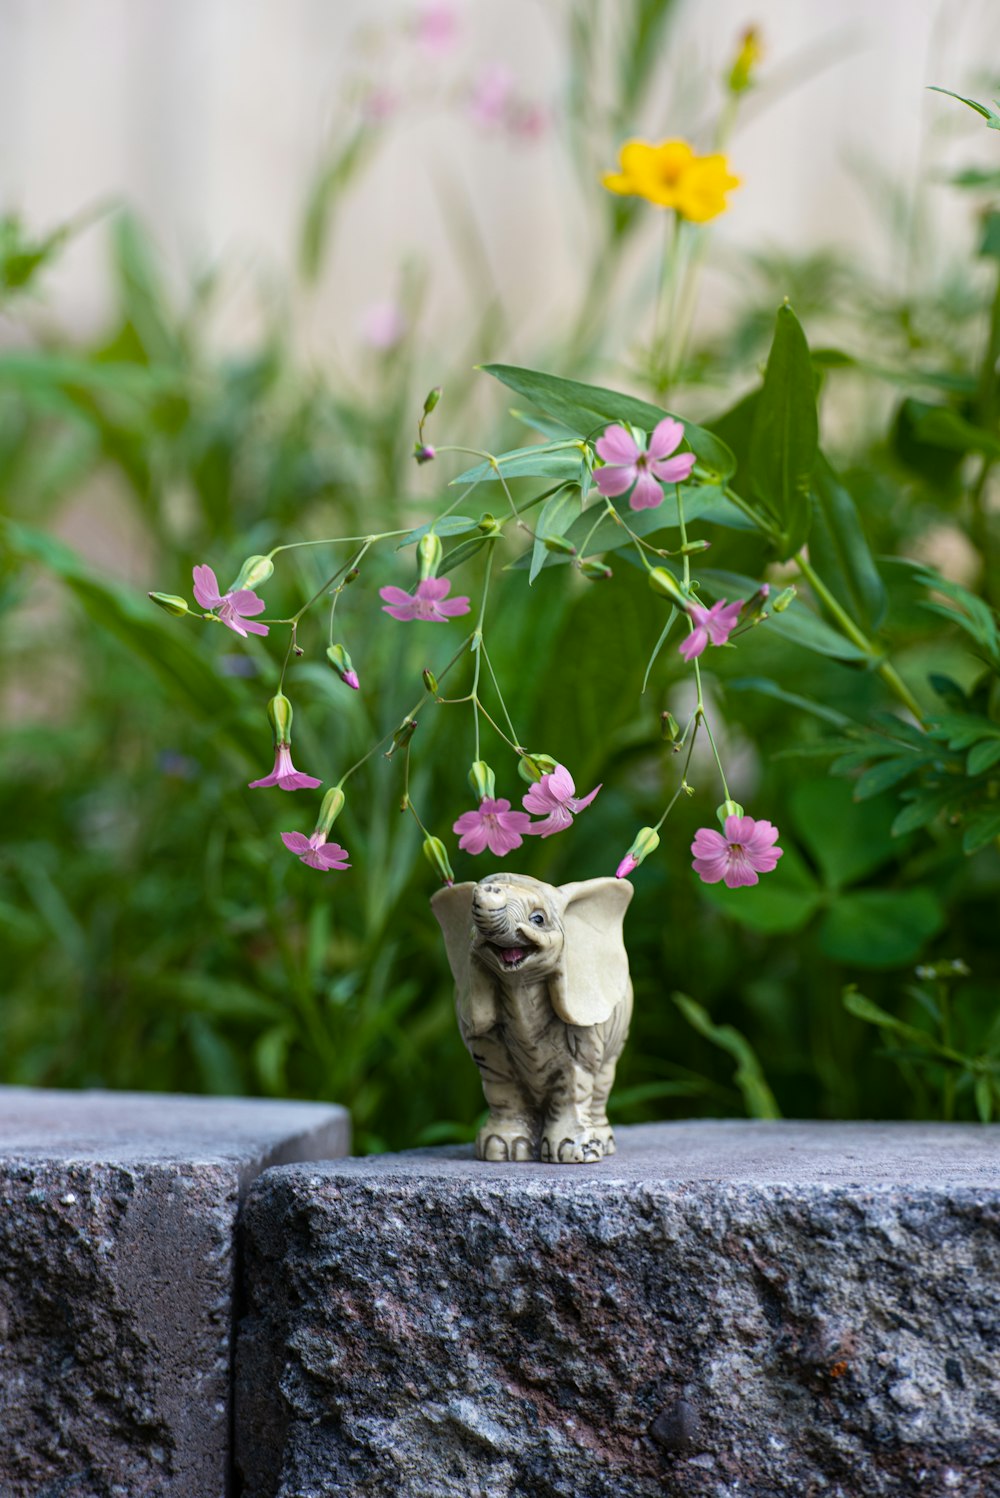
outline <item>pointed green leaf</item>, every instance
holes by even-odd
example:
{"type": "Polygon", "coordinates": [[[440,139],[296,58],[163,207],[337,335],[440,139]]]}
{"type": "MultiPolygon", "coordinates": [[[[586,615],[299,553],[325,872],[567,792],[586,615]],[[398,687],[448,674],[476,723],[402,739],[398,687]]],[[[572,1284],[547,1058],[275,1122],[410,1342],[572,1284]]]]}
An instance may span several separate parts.
{"type": "Polygon", "coordinates": [[[876,630],[881,623],[886,609],[886,590],[865,537],[852,496],[821,454],[817,454],[812,489],[813,516],[809,539],[809,559],[815,570],[852,617],[868,630],[876,630]]]}
{"type": "Polygon", "coordinates": [[[811,515],[809,494],[818,441],[814,372],[806,339],[792,309],[787,304],[778,310],[774,337],[765,373],[764,384],[754,412],[749,458],[749,474],[752,493],[779,525],[778,556],[783,561],[798,551],[808,537],[811,515]]]}

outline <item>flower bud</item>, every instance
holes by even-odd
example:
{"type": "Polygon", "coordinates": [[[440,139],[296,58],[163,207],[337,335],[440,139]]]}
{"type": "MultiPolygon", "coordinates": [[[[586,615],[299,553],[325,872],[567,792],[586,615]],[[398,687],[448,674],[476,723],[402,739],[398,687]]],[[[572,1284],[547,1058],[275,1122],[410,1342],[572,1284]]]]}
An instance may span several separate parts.
{"type": "Polygon", "coordinates": [[[613,575],[612,568],[605,563],[595,560],[587,560],[579,563],[579,571],[586,577],[592,580],[609,580],[613,575]]]}
{"type": "Polygon", "coordinates": [[[502,531],[502,527],[496,517],[492,514],[488,512],[484,512],[480,517],[478,524],[479,531],[485,535],[500,535],[502,531]]]}
{"type": "Polygon", "coordinates": [[[773,613],[781,613],[785,611],[794,600],[797,595],[797,589],[794,585],[790,585],[783,590],[776,598],[771,606],[773,613]]]}
{"type": "Polygon", "coordinates": [[[539,538],[546,549],[552,552],[566,555],[575,556],[577,549],[569,541],[561,537],[550,536],[539,538]]]}
{"type": "Polygon", "coordinates": [[[331,644],[327,649],[326,654],[329,663],[343,682],[354,690],[359,690],[359,679],[353,665],[351,658],[343,644],[331,644]]]}
{"type": "Polygon", "coordinates": [[[472,763],[468,778],[471,787],[479,801],[487,798],[494,799],[496,789],[494,772],[485,761],[478,760],[472,763]]]}
{"type": "Polygon", "coordinates": [[[413,456],[418,465],[423,465],[433,460],[436,456],[436,452],[432,445],[415,442],[413,452],[413,456]]]}
{"type": "Polygon", "coordinates": [[[267,715],[272,728],[276,745],[289,745],[291,741],[291,727],[293,715],[292,705],[289,700],[284,694],[280,692],[269,701],[267,708],[267,715]]]}
{"type": "Polygon", "coordinates": [[[421,581],[435,576],[443,555],[442,541],[433,531],[424,535],[418,543],[417,549],[419,576],[421,581]]]}
{"type": "Polygon", "coordinates": [[[423,406],[423,411],[424,415],[429,415],[436,407],[443,393],[443,387],[437,385],[428,393],[423,406]]]}
{"type": "Polygon", "coordinates": [[[706,551],[710,548],[711,542],[706,539],[699,539],[684,544],[680,549],[680,555],[691,555],[706,551]]]}
{"type": "Polygon", "coordinates": [[[663,711],[660,716],[661,734],[664,740],[671,742],[676,742],[680,732],[679,726],[672,714],[668,711],[663,711]]]}
{"type": "Polygon", "coordinates": [[[764,606],[769,597],[770,587],[766,582],[761,584],[752,596],[744,602],[740,615],[739,622],[741,626],[759,623],[762,618],[766,616],[764,612],[764,606]]]}
{"type": "Polygon", "coordinates": [[[360,575],[360,568],[356,567],[352,567],[345,575],[340,586],[347,586],[353,583],[360,575]]]}
{"type": "Polygon", "coordinates": [[[339,786],[334,786],[324,795],[315,829],[315,832],[328,836],[334,822],[339,815],[345,803],[345,794],[339,786]]]}
{"type": "Polygon", "coordinates": [[[763,54],[759,31],[754,27],[749,27],[742,34],[740,47],[735,57],[728,77],[726,86],[731,94],[738,95],[746,91],[753,83],[753,75],[762,58],[763,54]]]}
{"type": "Polygon", "coordinates": [[[436,696],[438,692],[438,682],[436,676],[427,667],[422,672],[423,683],[428,693],[432,696],[436,696]]]}
{"type": "Polygon", "coordinates": [[[523,780],[530,784],[539,782],[544,775],[552,773],[557,767],[558,763],[552,757],[542,753],[526,753],[519,757],[518,764],[518,773],[523,780]]]}
{"type": "Polygon", "coordinates": [[[743,806],[730,799],[726,799],[718,808],[716,814],[718,820],[724,831],[727,819],[731,816],[741,818],[745,815],[743,806]]]}
{"type": "Polygon", "coordinates": [[[666,567],[656,567],[649,571],[647,580],[651,589],[660,596],[667,598],[680,609],[687,609],[688,601],[680,585],[671,572],[666,567]]]}
{"type": "Polygon", "coordinates": [[[255,589],[264,583],[273,575],[274,565],[270,557],[265,555],[253,555],[244,561],[237,578],[232,587],[232,591],[237,591],[241,589],[255,589]]]}
{"type": "Polygon", "coordinates": [[[148,597],[169,614],[176,617],[180,617],[192,612],[186,600],[179,596],[156,592],[149,592],[148,597]]]}
{"type": "Polygon", "coordinates": [[[392,744],[384,757],[391,758],[397,749],[408,745],[414,734],[417,726],[416,719],[407,716],[393,734],[392,744]]]}
{"type": "Polygon", "coordinates": [[[681,789],[687,797],[692,798],[696,793],[694,787],[689,784],[685,779],[681,785],[681,789]]]}
{"type": "Polygon", "coordinates": [[[616,878],[624,878],[634,870],[650,854],[654,852],[659,845],[660,839],[656,829],[649,827],[643,827],[637,835],[630,849],[619,865],[616,874],[616,878]]]}
{"type": "Polygon", "coordinates": [[[429,835],[423,842],[423,851],[426,858],[441,877],[444,883],[450,886],[454,884],[454,874],[450,864],[445,846],[439,838],[429,835]]]}

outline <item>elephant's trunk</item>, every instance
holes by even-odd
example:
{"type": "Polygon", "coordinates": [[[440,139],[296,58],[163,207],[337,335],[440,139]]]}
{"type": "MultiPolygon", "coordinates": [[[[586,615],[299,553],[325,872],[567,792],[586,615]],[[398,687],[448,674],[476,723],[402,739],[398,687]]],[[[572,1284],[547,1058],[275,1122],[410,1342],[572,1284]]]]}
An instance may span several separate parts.
{"type": "Polygon", "coordinates": [[[500,885],[476,885],[473,895],[472,908],[473,920],[483,936],[492,941],[497,941],[512,935],[507,904],[507,893],[500,885]]]}

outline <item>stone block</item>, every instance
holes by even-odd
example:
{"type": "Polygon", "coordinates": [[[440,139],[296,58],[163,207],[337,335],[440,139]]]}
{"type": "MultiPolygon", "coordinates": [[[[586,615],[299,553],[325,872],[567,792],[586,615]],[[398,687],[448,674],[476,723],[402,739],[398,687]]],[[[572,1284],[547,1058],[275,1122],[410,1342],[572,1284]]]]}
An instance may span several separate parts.
{"type": "Polygon", "coordinates": [[[248,1498],[325,1498],[329,1495],[406,1498],[880,1498],[891,1496],[998,1498],[1000,1479],[1000,1127],[698,1121],[621,1129],[618,1155],[592,1167],[476,1163],[465,1149],[444,1149],[267,1171],[251,1189],[244,1220],[245,1314],[238,1333],[236,1455],[248,1498]]]}
{"type": "Polygon", "coordinates": [[[345,1110],[327,1105],[137,1094],[0,1088],[0,1498],[220,1498],[231,1489],[230,1399],[237,1214],[246,1189],[261,1170],[279,1162],[333,1157],[349,1149],[349,1123],[345,1110]]]}

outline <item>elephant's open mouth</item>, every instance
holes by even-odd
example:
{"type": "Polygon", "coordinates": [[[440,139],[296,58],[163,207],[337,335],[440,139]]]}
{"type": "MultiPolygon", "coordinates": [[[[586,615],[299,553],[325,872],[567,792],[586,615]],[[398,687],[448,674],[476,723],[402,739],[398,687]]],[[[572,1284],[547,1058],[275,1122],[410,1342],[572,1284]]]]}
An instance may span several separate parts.
{"type": "Polygon", "coordinates": [[[508,969],[513,970],[519,968],[530,954],[529,948],[514,946],[501,946],[495,943],[490,943],[491,948],[498,956],[503,966],[508,969]]]}

